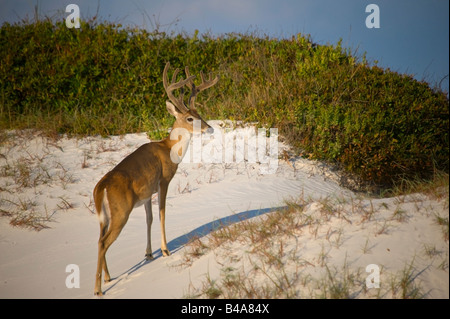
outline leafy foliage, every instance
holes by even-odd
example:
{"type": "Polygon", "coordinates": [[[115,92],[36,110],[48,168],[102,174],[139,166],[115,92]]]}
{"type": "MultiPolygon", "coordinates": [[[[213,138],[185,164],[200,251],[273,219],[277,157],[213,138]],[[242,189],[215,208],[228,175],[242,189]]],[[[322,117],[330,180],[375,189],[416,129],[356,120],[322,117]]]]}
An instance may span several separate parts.
{"type": "Polygon", "coordinates": [[[119,25],[93,21],[83,22],[80,29],[68,29],[63,22],[52,23],[49,19],[31,23],[3,24],[0,30],[0,123],[2,128],[35,128],[57,133],[106,135],[140,131],[151,131],[152,137],[161,137],[173,121],[163,105],[166,98],[162,84],[162,71],[167,60],[174,68],[189,65],[193,75],[201,71],[219,74],[221,79],[218,85],[202,93],[199,107],[206,118],[217,118],[258,122],[262,125],[277,127],[287,140],[306,156],[338,163],[347,171],[375,185],[389,185],[398,178],[428,178],[437,170],[448,172],[449,144],[448,138],[449,116],[447,93],[429,87],[428,83],[416,81],[410,76],[369,65],[363,57],[358,59],[339,43],[335,46],[314,44],[308,36],[298,35],[289,39],[277,39],[250,34],[226,34],[218,37],[208,34],[199,35],[171,34],[126,28],[119,25]]]}

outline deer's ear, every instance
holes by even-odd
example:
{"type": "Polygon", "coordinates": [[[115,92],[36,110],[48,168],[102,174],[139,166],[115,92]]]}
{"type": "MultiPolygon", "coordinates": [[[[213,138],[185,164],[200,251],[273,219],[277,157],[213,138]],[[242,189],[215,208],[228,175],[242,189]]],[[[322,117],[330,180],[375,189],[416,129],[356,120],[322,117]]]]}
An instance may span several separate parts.
{"type": "Polygon", "coordinates": [[[171,102],[167,101],[166,100],[166,105],[167,109],[169,112],[171,114],[176,117],[180,114],[177,109],[171,102]]]}

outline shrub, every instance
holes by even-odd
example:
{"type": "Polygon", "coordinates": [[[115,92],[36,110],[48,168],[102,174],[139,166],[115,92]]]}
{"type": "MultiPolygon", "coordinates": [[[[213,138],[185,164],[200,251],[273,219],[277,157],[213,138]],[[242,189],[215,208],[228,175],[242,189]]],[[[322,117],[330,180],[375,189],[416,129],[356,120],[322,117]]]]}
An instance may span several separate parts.
{"type": "Polygon", "coordinates": [[[154,138],[163,136],[173,120],[165,109],[165,97],[161,75],[166,62],[170,61],[172,66],[182,68],[188,64],[193,75],[202,70],[219,74],[221,79],[218,85],[203,93],[198,102],[205,117],[259,122],[260,124],[278,128],[288,141],[306,156],[325,160],[338,164],[348,172],[360,176],[364,181],[377,185],[388,186],[398,178],[427,178],[437,170],[448,172],[449,145],[448,140],[449,114],[447,93],[429,87],[427,83],[416,81],[410,76],[369,65],[364,58],[355,57],[339,43],[335,46],[314,44],[308,36],[298,35],[289,39],[277,39],[251,34],[199,35],[198,31],[192,35],[147,31],[104,22],[83,21],[80,29],[68,29],[63,22],[53,22],[47,19],[31,23],[3,24],[0,30],[0,123],[2,128],[34,128],[58,133],[79,134],[123,134],[128,132],[149,131],[154,138]]]}

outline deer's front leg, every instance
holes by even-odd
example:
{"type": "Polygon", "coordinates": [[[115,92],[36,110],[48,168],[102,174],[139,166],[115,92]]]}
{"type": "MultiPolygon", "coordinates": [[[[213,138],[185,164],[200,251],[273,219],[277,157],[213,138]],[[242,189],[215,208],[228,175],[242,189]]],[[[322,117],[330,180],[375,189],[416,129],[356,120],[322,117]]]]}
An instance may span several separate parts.
{"type": "Polygon", "coordinates": [[[170,253],[167,247],[166,237],[165,230],[165,211],[166,199],[168,187],[168,183],[162,182],[160,182],[158,194],[159,202],[160,217],[161,231],[161,250],[164,257],[169,256],[170,256],[170,253]]]}
{"type": "Polygon", "coordinates": [[[152,203],[151,199],[144,204],[144,205],[146,213],[147,229],[147,245],[145,257],[147,260],[151,260],[154,258],[152,254],[151,239],[151,228],[153,219],[152,210],[152,203]]]}

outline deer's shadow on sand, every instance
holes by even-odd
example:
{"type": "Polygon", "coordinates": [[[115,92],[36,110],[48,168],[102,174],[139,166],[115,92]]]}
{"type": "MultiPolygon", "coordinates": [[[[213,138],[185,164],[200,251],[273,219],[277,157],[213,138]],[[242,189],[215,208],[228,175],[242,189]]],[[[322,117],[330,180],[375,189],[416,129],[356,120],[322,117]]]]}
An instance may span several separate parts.
{"type": "MultiPolygon", "coordinates": [[[[193,230],[188,233],[178,237],[168,242],[168,249],[173,253],[179,250],[191,240],[194,238],[200,238],[205,236],[216,230],[245,220],[265,214],[271,212],[282,209],[287,207],[274,207],[270,208],[250,210],[238,213],[218,219],[203,225],[193,230]]],[[[161,255],[161,248],[155,252],[159,258],[161,255]]]]}
{"type": "MultiPolygon", "coordinates": [[[[238,213],[218,219],[198,227],[186,234],[180,236],[168,242],[167,244],[169,251],[173,254],[179,250],[191,240],[194,238],[201,238],[220,228],[228,226],[233,224],[239,222],[271,212],[286,208],[286,206],[281,207],[275,207],[250,210],[238,213]]],[[[142,267],[161,257],[162,255],[161,248],[153,252],[154,259],[149,261],[145,259],[142,260],[120,275],[110,280],[114,283],[104,291],[106,293],[120,282],[124,278],[132,274],[142,267]]]]}

